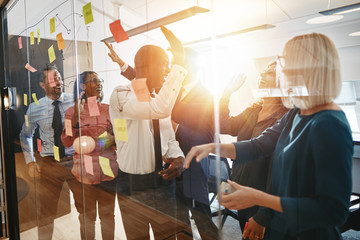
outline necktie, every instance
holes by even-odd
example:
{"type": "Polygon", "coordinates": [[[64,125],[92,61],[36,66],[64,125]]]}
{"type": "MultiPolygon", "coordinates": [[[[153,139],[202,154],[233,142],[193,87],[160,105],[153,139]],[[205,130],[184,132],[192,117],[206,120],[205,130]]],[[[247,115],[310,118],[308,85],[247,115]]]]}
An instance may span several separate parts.
{"type": "Polygon", "coordinates": [[[161,146],[161,142],[159,124],[159,120],[157,119],[152,119],[153,123],[154,139],[155,160],[155,171],[156,173],[162,170],[162,159],[161,146]]]}
{"type": "Polygon", "coordinates": [[[60,112],[59,105],[60,101],[57,101],[57,100],[52,103],[54,106],[54,111],[53,116],[52,127],[54,130],[54,145],[58,147],[59,149],[59,154],[60,158],[66,157],[65,156],[65,149],[61,141],[61,136],[63,129],[62,121],[62,117],[60,112]]]}

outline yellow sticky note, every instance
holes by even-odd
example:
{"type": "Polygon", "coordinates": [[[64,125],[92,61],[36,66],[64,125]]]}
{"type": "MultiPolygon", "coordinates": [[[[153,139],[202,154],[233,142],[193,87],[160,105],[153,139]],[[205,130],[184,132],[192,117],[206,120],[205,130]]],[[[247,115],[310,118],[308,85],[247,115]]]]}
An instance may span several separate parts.
{"type": "Polygon", "coordinates": [[[30,45],[34,45],[34,32],[30,32],[30,45]]]}
{"type": "Polygon", "coordinates": [[[60,33],[56,35],[57,43],[59,51],[60,50],[61,50],[65,48],[65,45],[64,40],[62,36],[62,33],[60,33]]]}
{"type": "Polygon", "coordinates": [[[39,105],[36,95],[36,93],[32,93],[32,97],[36,105],[39,105]]]}
{"type": "Polygon", "coordinates": [[[89,3],[83,6],[83,12],[85,23],[86,24],[90,23],[94,21],[91,7],[91,2],[89,2],[89,3]]]}
{"type": "Polygon", "coordinates": [[[52,44],[51,46],[48,50],[49,60],[51,64],[56,58],[53,46],[52,44]]]}
{"type": "Polygon", "coordinates": [[[27,94],[24,94],[24,105],[27,106],[28,105],[27,100],[27,94]]]}
{"type": "Polygon", "coordinates": [[[28,127],[29,126],[28,115],[24,115],[25,121],[25,126],[28,127]]]}
{"type": "Polygon", "coordinates": [[[99,138],[103,138],[107,136],[107,131],[106,131],[100,135],[99,134],[99,138]]]}
{"type": "Polygon", "coordinates": [[[55,17],[54,17],[50,19],[50,33],[56,32],[55,31],[55,17]]]}
{"type": "Polygon", "coordinates": [[[115,132],[116,140],[124,141],[127,142],[128,140],[127,128],[127,124],[125,119],[115,119],[114,122],[115,127],[115,132]]]}
{"type": "Polygon", "coordinates": [[[40,38],[41,40],[40,35],[40,29],[37,29],[37,44],[41,43],[40,42],[40,38]]]}
{"type": "Polygon", "coordinates": [[[60,161],[59,150],[59,148],[58,147],[54,145],[53,147],[54,157],[55,160],[60,161]]]}
{"type": "Polygon", "coordinates": [[[109,159],[105,157],[99,156],[99,162],[102,170],[104,174],[111,177],[115,177],[110,166],[110,161],[109,159]]]}
{"type": "Polygon", "coordinates": [[[72,123],[70,119],[65,119],[65,132],[67,136],[73,136],[72,131],[72,123]]]}

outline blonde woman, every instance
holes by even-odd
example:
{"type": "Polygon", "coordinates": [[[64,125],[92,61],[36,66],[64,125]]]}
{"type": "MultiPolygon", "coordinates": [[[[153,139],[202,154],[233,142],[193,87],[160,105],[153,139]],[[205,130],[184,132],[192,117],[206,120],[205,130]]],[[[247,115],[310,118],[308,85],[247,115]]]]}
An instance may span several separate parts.
{"type": "MultiPolygon", "coordinates": [[[[353,144],[350,127],[344,113],[334,101],[341,91],[341,83],[339,57],[335,46],[329,38],[321,34],[313,33],[294,37],[286,43],[282,56],[278,57],[278,78],[282,92],[286,94],[283,99],[284,105],[292,108],[277,124],[264,131],[259,137],[246,141],[237,142],[233,144],[220,144],[220,156],[232,158],[239,163],[246,163],[267,156],[274,151],[271,194],[228,181],[235,190],[232,194],[222,195],[221,204],[229,209],[245,209],[256,205],[263,207],[262,211],[267,216],[265,238],[270,239],[341,239],[339,228],[346,220],[348,211],[352,179],[351,172],[352,164],[353,144]]],[[[215,144],[207,144],[193,147],[186,158],[184,167],[188,167],[193,156],[198,161],[211,152],[215,152],[215,144]]],[[[242,235],[251,239],[263,239],[265,234],[257,228],[246,229],[242,235]]]]}

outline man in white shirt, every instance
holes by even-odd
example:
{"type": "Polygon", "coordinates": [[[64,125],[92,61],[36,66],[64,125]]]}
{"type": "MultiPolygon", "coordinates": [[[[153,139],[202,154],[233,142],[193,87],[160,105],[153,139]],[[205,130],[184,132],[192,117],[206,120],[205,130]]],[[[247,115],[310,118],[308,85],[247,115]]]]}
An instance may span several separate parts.
{"type": "MultiPolygon", "coordinates": [[[[166,180],[172,179],[181,175],[184,155],[175,139],[175,135],[171,123],[170,116],[172,109],[180,90],[183,81],[187,72],[181,65],[183,64],[183,48],[181,42],[166,28],[162,27],[162,31],[169,41],[174,52],[175,62],[169,74],[169,60],[167,54],[162,48],[152,45],[146,45],[139,49],[135,57],[135,63],[136,79],[147,78],[146,83],[150,92],[156,95],[148,102],[139,102],[131,85],[123,86],[119,86],[115,88],[110,98],[110,114],[113,124],[116,129],[115,119],[126,119],[128,141],[124,141],[116,140],[119,167],[122,172],[133,174],[147,174],[155,172],[155,157],[152,119],[159,119],[161,142],[161,150],[164,161],[170,164],[169,168],[159,172],[162,178],[166,180]]],[[[133,232],[134,224],[126,220],[129,216],[123,215],[132,211],[119,198],[119,204],[126,233],[133,232]]],[[[136,225],[138,236],[127,236],[128,239],[136,238],[139,239],[149,239],[149,223],[136,225]]],[[[156,239],[159,232],[154,228],[155,224],[149,216],[148,222],[152,223],[154,235],[156,239]]],[[[115,132],[116,139],[119,133],[115,132]]]]}

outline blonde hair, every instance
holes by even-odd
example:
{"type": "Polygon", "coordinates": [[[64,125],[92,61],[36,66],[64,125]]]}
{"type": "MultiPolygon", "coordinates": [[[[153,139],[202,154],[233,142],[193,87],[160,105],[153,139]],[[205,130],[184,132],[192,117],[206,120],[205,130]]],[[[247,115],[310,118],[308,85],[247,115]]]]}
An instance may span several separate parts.
{"type": "Polygon", "coordinates": [[[285,60],[285,65],[279,74],[283,77],[283,81],[280,80],[280,88],[285,87],[283,85],[289,89],[292,87],[305,87],[307,92],[306,96],[297,96],[296,94],[287,97],[283,97],[283,103],[286,107],[291,108],[295,105],[301,109],[310,109],[319,105],[330,103],[337,98],[340,93],[342,84],[340,69],[340,63],[337,50],[333,42],[325,35],[317,33],[312,33],[294,37],[286,43],[283,51],[283,55],[285,60]]]}

